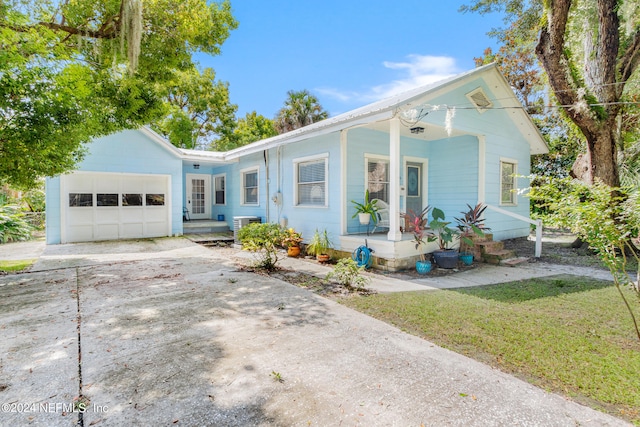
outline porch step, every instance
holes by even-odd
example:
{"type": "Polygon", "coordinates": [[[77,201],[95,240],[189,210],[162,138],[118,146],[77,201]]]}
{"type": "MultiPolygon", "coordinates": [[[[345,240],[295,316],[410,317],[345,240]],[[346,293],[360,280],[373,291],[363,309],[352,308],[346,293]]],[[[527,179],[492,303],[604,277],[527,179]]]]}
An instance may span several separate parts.
{"type": "Polygon", "coordinates": [[[514,257],[516,258],[511,258],[502,260],[499,264],[502,265],[507,266],[514,267],[520,264],[529,262],[529,258],[527,257],[514,257]]]}
{"type": "Polygon", "coordinates": [[[484,253],[483,256],[484,261],[491,264],[500,264],[501,261],[516,257],[516,253],[512,250],[508,250],[502,249],[502,250],[487,252],[484,253]]]}
{"type": "Polygon", "coordinates": [[[197,220],[183,222],[183,234],[194,234],[217,233],[226,232],[231,231],[226,221],[197,220]]]}
{"type": "Polygon", "coordinates": [[[504,243],[500,241],[494,241],[490,241],[476,242],[476,247],[480,247],[481,254],[493,253],[504,250],[504,243]]]}

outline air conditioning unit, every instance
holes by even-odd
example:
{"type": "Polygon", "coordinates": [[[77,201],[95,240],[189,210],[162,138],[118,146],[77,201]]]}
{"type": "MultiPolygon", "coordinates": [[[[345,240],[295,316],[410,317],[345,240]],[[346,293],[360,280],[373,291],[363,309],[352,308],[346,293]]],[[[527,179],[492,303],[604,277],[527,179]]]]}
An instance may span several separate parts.
{"type": "Polygon", "coordinates": [[[233,222],[234,240],[236,243],[239,242],[238,237],[238,230],[247,225],[251,223],[261,223],[261,217],[249,216],[239,216],[237,217],[233,217],[233,222]]]}

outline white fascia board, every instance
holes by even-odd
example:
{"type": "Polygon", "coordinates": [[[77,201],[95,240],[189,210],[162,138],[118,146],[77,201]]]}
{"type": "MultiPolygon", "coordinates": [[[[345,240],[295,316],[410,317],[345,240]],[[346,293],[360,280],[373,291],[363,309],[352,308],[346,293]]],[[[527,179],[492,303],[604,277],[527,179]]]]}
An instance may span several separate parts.
{"type": "Polygon", "coordinates": [[[526,112],[525,108],[517,97],[506,79],[501,73],[496,70],[493,74],[494,82],[499,85],[494,88],[503,91],[504,96],[500,95],[502,107],[511,107],[509,116],[521,133],[523,137],[527,140],[530,146],[530,154],[543,154],[549,152],[549,148],[540,131],[533,121],[530,115],[526,112]]]}
{"type": "Polygon", "coordinates": [[[141,126],[138,130],[156,142],[163,148],[178,158],[182,158],[182,153],[180,149],[176,147],[167,140],[155,132],[147,126],[141,126]]]}
{"type": "Polygon", "coordinates": [[[197,161],[211,163],[217,163],[221,164],[225,163],[224,153],[220,152],[214,152],[191,150],[182,150],[182,159],[188,161],[197,161]]]}

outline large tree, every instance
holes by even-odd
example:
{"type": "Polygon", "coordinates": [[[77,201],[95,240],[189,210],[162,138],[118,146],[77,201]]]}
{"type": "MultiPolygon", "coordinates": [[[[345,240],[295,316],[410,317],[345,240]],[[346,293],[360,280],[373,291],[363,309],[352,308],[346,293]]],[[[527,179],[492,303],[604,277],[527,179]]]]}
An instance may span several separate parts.
{"type": "Polygon", "coordinates": [[[216,151],[227,151],[254,142],[274,136],[278,134],[273,121],[253,111],[251,113],[247,113],[244,118],[240,118],[235,125],[232,132],[223,133],[221,137],[213,141],[210,146],[210,149],[216,151]]]}
{"type": "Polygon", "coordinates": [[[610,186],[619,186],[618,149],[622,132],[621,120],[628,108],[630,90],[627,83],[637,77],[640,60],[640,8],[636,0],[555,0],[551,1],[533,0],[477,0],[462,9],[486,13],[496,11],[506,12],[507,21],[518,21],[521,25],[520,34],[523,40],[531,40],[533,34],[537,36],[535,51],[539,60],[547,75],[553,94],[568,117],[580,130],[586,140],[586,154],[580,167],[574,167],[574,173],[589,184],[598,179],[610,186]]]}
{"type": "Polygon", "coordinates": [[[201,74],[195,67],[189,70],[177,72],[175,78],[166,87],[165,97],[167,109],[167,115],[153,124],[153,128],[166,137],[176,146],[189,149],[204,148],[209,145],[216,135],[224,135],[232,132],[235,125],[235,114],[237,106],[229,102],[229,95],[228,84],[215,80],[215,71],[207,67],[201,74]]]}
{"type": "Polygon", "coordinates": [[[218,54],[231,29],[237,25],[231,14],[229,2],[209,3],[204,0],[156,0],[143,2],[139,0],[84,0],[53,2],[46,0],[0,0],[0,180],[22,187],[31,187],[38,177],[62,173],[74,167],[82,156],[83,144],[92,138],[158,120],[166,111],[162,105],[167,83],[174,80],[177,72],[194,68],[191,57],[194,52],[218,54]]]}
{"type": "Polygon", "coordinates": [[[279,111],[274,121],[277,131],[281,134],[294,130],[325,119],[329,116],[328,112],[321,106],[317,98],[307,90],[296,91],[291,91],[287,92],[287,98],[284,103],[284,105],[279,111]]]}

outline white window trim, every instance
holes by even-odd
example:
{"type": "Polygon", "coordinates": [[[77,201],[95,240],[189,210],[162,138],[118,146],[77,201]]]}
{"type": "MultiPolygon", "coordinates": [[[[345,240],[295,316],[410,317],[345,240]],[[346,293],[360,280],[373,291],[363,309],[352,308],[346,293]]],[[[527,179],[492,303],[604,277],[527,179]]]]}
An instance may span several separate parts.
{"type": "Polygon", "coordinates": [[[518,199],[517,195],[518,187],[517,188],[518,161],[514,159],[508,158],[500,157],[499,166],[499,206],[518,206],[518,199]],[[502,199],[502,195],[503,191],[502,186],[503,183],[502,178],[502,167],[503,163],[514,164],[513,191],[514,189],[513,198],[513,202],[505,203],[502,199]]]}
{"type": "Polygon", "coordinates": [[[240,183],[241,181],[240,190],[241,194],[240,195],[241,206],[260,206],[260,170],[259,166],[253,166],[246,168],[240,170],[240,183]],[[245,200],[245,185],[244,187],[245,179],[245,174],[255,172],[257,173],[257,203],[246,203],[245,200]]]}
{"type": "Polygon", "coordinates": [[[220,206],[226,206],[227,204],[227,180],[226,173],[221,173],[223,174],[217,174],[212,176],[213,180],[213,205],[220,206]],[[221,177],[224,178],[225,185],[224,188],[224,199],[225,203],[220,204],[216,203],[216,179],[221,177]]]}
{"type": "Polygon", "coordinates": [[[293,192],[294,208],[318,208],[323,209],[328,208],[329,204],[328,196],[329,194],[329,175],[328,166],[329,152],[321,153],[321,154],[296,158],[292,160],[293,166],[293,192]],[[325,164],[325,193],[324,198],[325,202],[324,205],[307,205],[299,204],[298,199],[298,164],[318,160],[324,160],[325,164]]]}
{"type": "MultiPolygon", "coordinates": [[[[374,160],[372,161],[379,160],[386,161],[390,167],[390,160],[389,156],[380,155],[365,153],[364,156],[365,161],[364,166],[364,176],[365,174],[364,182],[364,186],[365,192],[369,188],[368,171],[368,165],[369,161],[374,160]]],[[[391,181],[389,175],[389,179],[388,183],[390,192],[391,181]]],[[[390,176],[390,170],[389,173],[390,176]]]]}

